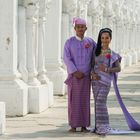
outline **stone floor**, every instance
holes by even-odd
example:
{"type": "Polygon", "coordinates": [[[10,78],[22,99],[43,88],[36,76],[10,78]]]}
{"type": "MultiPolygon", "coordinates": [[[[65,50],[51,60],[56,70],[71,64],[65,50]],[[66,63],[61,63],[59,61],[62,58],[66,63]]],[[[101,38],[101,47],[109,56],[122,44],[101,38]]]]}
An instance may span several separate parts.
{"type": "MultiPolygon", "coordinates": [[[[133,134],[121,135],[117,135],[99,136],[92,133],[83,133],[79,132],[75,133],[69,133],[68,131],[69,127],[67,123],[67,96],[61,96],[63,97],[55,96],[55,103],[53,107],[48,109],[40,114],[30,114],[24,117],[7,118],[6,125],[6,132],[5,134],[0,136],[0,140],[35,140],[33,139],[40,140],[102,140],[100,139],[109,140],[139,140],[140,138],[140,132],[137,132],[133,134]]],[[[118,82],[123,100],[128,109],[131,113],[134,118],[140,123],[140,63],[138,63],[138,64],[125,69],[120,73],[118,82]]],[[[122,130],[128,130],[128,128],[121,110],[115,96],[113,89],[112,88],[108,98],[108,104],[110,116],[110,123],[113,128],[118,128],[122,130]]],[[[92,128],[94,125],[94,110],[93,106],[94,102],[92,98],[91,100],[91,112],[92,112],[91,116],[92,128]]]]}

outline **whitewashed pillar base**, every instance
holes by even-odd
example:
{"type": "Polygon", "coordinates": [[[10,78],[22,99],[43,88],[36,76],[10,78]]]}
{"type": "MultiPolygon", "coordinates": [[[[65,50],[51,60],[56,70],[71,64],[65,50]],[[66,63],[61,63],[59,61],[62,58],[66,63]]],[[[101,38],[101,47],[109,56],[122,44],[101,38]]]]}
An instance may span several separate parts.
{"type": "Polygon", "coordinates": [[[0,102],[0,135],[4,134],[5,130],[6,130],[5,123],[6,123],[5,118],[5,103],[4,102],[0,102]]]}
{"type": "Polygon", "coordinates": [[[140,50],[136,53],[138,53],[138,61],[140,61],[140,50]]]}
{"type": "Polygon", "coordinates": [[[53,83],[52,82],[48,82],[47,87],[48,85],[48,107],[49,107],[53,106],[54,102],[54,98],[53,93],[54,92],[53,89],[53,83]]]}
{"type": "Polygon", "coordinates": [[[9,116],[23,116],[27,114],[28,112],[28,92],[27,85],[22,81],[18,79],[12,81],[8,80],[10,81],[0,81],[0,99],[5,102],[6,106],[6,115],[9,116]]]}
{"type": "Polygon", "coordinates": [[[64,82],[66,79],[66,75],[67,77],[66,71],[64,69],[60,68],[54,69],[56,70],[52,69],[50,71],[50,68],[48,68],[47,71],[47,77],[49,77],[49,79],[53,82],[54,88],[54,95],[64,95],[66,90],[65,91],[65,86],[64,82]]]}
{"type": "Polygon", "coordinates": [[[132,64],[137,64],[138,62],[138,55],[136,51],[134,51],[132,55],[132,64]]]}
{"type": "Polygon", "coordinates": [[[29,86],[28,92],[29,96],[28,100],[29,104],[29,112],[32,113],[39,113],[46,110],[49,106],[53,104],[53,86],[51,82],[46,85],[34,86],[29,86]]]}
{"type": "Polygon", "coordinates": [[[121,65],[121,69],[125,69],[124,68],[126,65],[126,58],[121,55],[122,57],[121,65]]]}
{"type": "Polygon", "coordinates": [[[126,66],[131,66],[132,64],[132,56],[129,52],[126,57],[126,66]]]}

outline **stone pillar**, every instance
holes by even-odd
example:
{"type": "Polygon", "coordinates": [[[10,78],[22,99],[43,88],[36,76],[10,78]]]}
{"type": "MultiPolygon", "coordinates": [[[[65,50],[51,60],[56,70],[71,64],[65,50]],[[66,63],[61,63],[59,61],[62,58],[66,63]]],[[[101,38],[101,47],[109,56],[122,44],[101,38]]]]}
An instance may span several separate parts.
{"type": "Polygon", "coordinates": [[[132,49],[133,50],[132,53],[133,51],[132,58],[132,62],[133,64],[137,64],[138,60],[137,50],[136,45],[136,34],[137,30],[136,25],[136,21],[134,20],[132,24],[133,30],[132,36],[133,34],[132,41],[132,46],[133,44],[132,49]]]}
{"type": "Polygon", "coordinates": [[[26,51],[26,23],[25,25],[26,21],[25,8],[23,5],[19,5],[21,6],[18,6],[18,24],[19,22],[18,27],[18,69],[21,74],[21,79],[25,81],[23,82],[27,82],[28,80],[28,72],[26,66],[26,54],[27,56],[26,51]]]}
{"type": "Polygon", "coordinates": [[[129,36],[129,44],[128,42],[129,48],[129,52],[127,53],[129,57],[130,58],[128,59],[132,61],[129,61],[129,66],[131,66],[133,64],[137,63],[138,59],[138,56],[136,46],[136,14],[135,14],[137,9],[136,6],[136,1],[129,1],[129,3],[127,2],[126,1],[125,6],[127,3],[129,18],[128,17],[129,22],[129,26],[128,30],[129,34],[128,32],[129,36]]]}
{"type": "Polygon", "coordinates": [[[78,15],[83,18],[87,20],[88,6],[88,4],[92,1],[90,0],[78,0],[78,4],[77,7],[78,5],[78,10],[77,15],[78,15]]]}
{"type": "Polygon", "coordinates": [[[93,34],[93,30],[92,17],[93,16],[89,15],[87,17],[87,29],[86,33],[87,31],[87,36],[93,38],[96,42],[95,37],[93,34]]]}
{"type": "MultiPolygon", "coordinates": [[[[63,57],[63,53],[65,41],[70,37],[69,32],[69,25],[70,27],[69,22],[69,15],[67,13],[63,13],[62,16],[62,27],[61,31],[62,29],[61,34],[62,38],[60,39],[62,40],[61,43],[62,44],[61,47],[61,60],[63,57]]],[[[63,61],[63,60],[62,59],[62,61],[63,61]]]]}
{"type": "Polygon", "coordinates": [[[46,4],[46,0],[40,0],[39,5],[39,28],[38,43],[39,43],[38,48],[38,66],[37,64],[38,70],[38,77],[39,81],[43,84],[49,83],[49,80],[46,75],[45,64],[45,45],[46,45],[48,44],[45,44],[46,32],[45,30],[46,26],[46,8],[47,10],[46,6],[47,2],[46,4]]]}
{"type": "Polygon", "coordinates": [[[124,43],[124,40],[123,35],[124,37],[123,29],[124,31],[123,27],[124,25],[123,24],[123,20],[121,15],[117,18],[116,25],[116,40],[115,40],[118,52],[122,57],[121,67],[122,67],[123,69],[126,64],[126,57],[124,53],[124,45],[123,47],[124,43]]]}
{"type": "Polygon", "coordinates": [[[42,33],[42,24],[40,27],[39,32],[40,38],[38,35],[38,22],[39,16],[38,18],[39,6],[39,1],[37,0],[32,1],[32,0],[25,1],[26,11],[26,31],[27,49],[27,61],[28,79],[28,83],[29,87],[28,91],[29,97],[28,95],[29,108],[29,112],[32,113],[39,113],[42,111],[46,110],[49,106],[53,104],[53,86],[51,82],[49,82],[45,79],[46,77],[47,76],[42,77],[45,78],[42,80],[39,76],[39,81],[37,78],[37,73],[38,75],[37,68],[38,66],[38,70],[43,70],[43,61],[44,57],[42,53],[44,45],[43,38],[44,37],[42,33]],[[41,45],[42,46],[37,46],[39,41],[39,45],[41,45]],[[40,47],[40,50],[38,52],[39,47],[40,47]],[[38,62],[40,63],[42,64],[38,64],[38,62]],[[43,82],[43,86],[42,84],[43,82]]]}
{"type": "MultiPolygon", "coordinates": [[[[70,1],[66,0],[62,0],[62,9],[63,13],[67,13],[69,16],[69,20],[68,18],[69,24],[69,31],[68,29],[69,33],[69,36],[71,36],[75,34],[73,27],[73,18],[78,17],[76,16],[80,16],[77,14],[77,8],[78,0],[68,0],[70,1]]],[[[63,30],[63,27],[62,28],[63,30]]]]}
{"type": "Polygon", "coordinates": [[[35,55],[36,51],[35,44],[36,46],[36,38],[37,40],[36,35],[37,35],[36,28],[37,27],[36,24],[38,24],[37,21],[37,19],[35,18],[38,11],[38,8],[36,3],[35,0],[33,1],[35,2],[31,2],[30,0],[26,1],[25,0],[26,12],[26,34],[27,48],[26,46],[27,50],[27,62],[28,78],[28,84],[34,86],[40,85],[40,82],[38,81],[36,75],[37,77],[36,62],[35,64],[36,60],[34,59],[36,59],[35,55]]]}
{"type": "Polygon", "coordinates": [[[27,109],[28,99],[27,100],[28,94],[27,87],[24,83],[23,81],[18,78],[17,65],[17,3],[18,5],[17,0],[11,0],[13,1],[6,0],[4,1],[0,0],[0,6],[1,4],[3,8],[0,9],[0,13],[4,13],[2,14],[0,14],[1,23],[0,24],[0,100],[5,102],[6,104],[6,115],[11,116],[21,116],[26,115],[28,111],[27,109]]]}
{"type": "Polygon", "coordinates": [[[138,21],[137,16],[137,12],[136,14],[137,10],[136,6],[137,5],[133,4],[133,9],[135,9],[135,11],[131,10],[131,15],[130,13],[131,17],[130,15],[131,19],[132,29],[132,34],[131,32],[132,35],[131,40],[132,44],[131,48],[132,48],[131,54],[132,52],[132,63],[135,64],[138,62],[137,45],[136,47],[137,43],[136,42],[136,38],[137,34],[136,36],[137,30],[137,19],[138,21]]]}
{"type": "Polygon", "coordinates": [[[48,94],[48,105],[49,107],[53,105],[53,84],[49,79],[47,76],[45,65],[45,47],[47,46],[46,37],[47,37],[46,32],[47,34],[46,29],[46,24],[47,20],[46,16],[48,12],[51,2],[51,0],[40,0],[39,3],[39,28],[38,43],[39,43],[38,48],[38,66],[37,64],[38,70],[38,78],[42,85],[43,84],[47,84],[46,86],[48,87],[48,91],[45,92],[48,94]]]}
{"type": "Polygon", "coordinates": [[[45,62],[47,71],[47,75],[52,82],[53,82],[54,86],[54,94],[57,95],[64,95],[65,93],[65,88],[64,81],[66,78],[66,73],[64,69],[62,68],[61,55],[61,21],[62,13],[61,15],[62,9],[62,0],[53,0],[52,3],[53,6],[50,8],[47,19],[48,19],[47,25],[46,28],[47,35],[46,40],[48,45],[46,47],[46,60],[45,62]]]}
{"type": "Polygon", "coordinates": [[[137,29],[137,42],[138,54],[138,59],[140,62],[140,45],[139,47],[140,41],[140,20],[138,20],[137,29]]]}
{"type": "Polygon", "coordinates": [[[114,13],[113,12],[112,8],[112,4],[110,0],[105,0],[103,14],[103,21],[102,26],[104,27],[108,27],[112,29],[113,25],[113,18],[112,17],[114,13]]]}
{"type": "Polygon", "coordinates": [[[5,125],[6,127],[5,123],[6,124],[5,116],[6,118],[5,109],[5,103],[4,102],[0,102],[0,135],[4,134],[6,129],[5,125]]]}
{"type": "Polygon", "coordinates": [[[110,49],[111,47],[114,51],[115,43],[114,45],[115,39],[115,30],[114,31],[113,29],[116,29],[114,27],[114,14],[115,16],[114,11],[112,7],[113,7],[113,2],[110,0],[105,0],[103,14],[103,19],[102,26],[105,27],[109,27],[111,30],[112,28],[112,41],[111,39],[110,49]]]}
{"type": "MultiPolygon", "coordinates": [[[[102,24],[101,21],[102,23],[103,9],[103,5],[100,5],[102,4],[98,1],[93,1],[89,4],[88,9],[88,16],[89,14],[92,18],[92,36],[95,41],[97,41],[98,34],[100,29],[101,29],[102,24]]],[[[90,30],[86,31],[89,32],[89,31],[90,30]]]]}

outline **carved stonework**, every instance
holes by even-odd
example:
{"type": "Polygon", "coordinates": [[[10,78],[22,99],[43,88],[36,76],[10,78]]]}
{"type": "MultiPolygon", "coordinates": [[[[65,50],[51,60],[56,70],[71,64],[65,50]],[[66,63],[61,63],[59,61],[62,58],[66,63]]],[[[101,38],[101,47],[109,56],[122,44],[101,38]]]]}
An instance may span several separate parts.
{"type": "Polygon", "coordinates": [[[39,0],[25,0],[26,14],[26,32],[27,48],[27,62],[28,78],[28,84],[33,86],[36,85],[40,85],[40,82],[37,80],[36,75],[37,77],[36,63],[36,59],[37,43],[37,38],[38,40],[37,35],[38,35],[37,26],[38,14],[39,6],[39,0]]]}
{"type": "Polygon", "coordinates": [[[86,19],[87,18],[88,4],[92,1],[90,0],[79,0],[78,3],[78,10],[77,8],[78,12],[78,16],[82,17],[86,19]]]}
{"type": "Polygon", "coordinates": [[[39,81],[43,84],[45,84],[49,82],[49,80],[46,75],[45,64],[45,41],[46,35],[45,33],[46,21],[47,7],[46,9],[47,5],[46,7],[47,3],[47,0],[40,0],[39,5],[39,22],[38,26],[39,24],[38,29],[39,27],[38,31],[38,35],[39,33],[38,38],[38,63],[37,67],[38,73],[38,77],[39,81]]]}
{"type": "Polygon", "coordinates": [[[75,15],[77,15],[77,4],[78,0],[62,0],[62,8],[64,9],[62,9],[64,13],[69,13],[75,15]]]}
{"type": "Polygon", "coordinates": [[[105,3],[104,11],[104,17],[112,17],[113,11],[112,6],[112,2],[109,0],[105,0],[105,1],[104,5],[105,3]]]}
{"type": "Polygon", "coordinates": [[[100,26],[103,14],[103,9],[104,7],[102,2],[98,1],[91,1],[88,7],[88,15],[92,16],[93,17],[93,21],[94,25],[99,25],[100,26]]]}

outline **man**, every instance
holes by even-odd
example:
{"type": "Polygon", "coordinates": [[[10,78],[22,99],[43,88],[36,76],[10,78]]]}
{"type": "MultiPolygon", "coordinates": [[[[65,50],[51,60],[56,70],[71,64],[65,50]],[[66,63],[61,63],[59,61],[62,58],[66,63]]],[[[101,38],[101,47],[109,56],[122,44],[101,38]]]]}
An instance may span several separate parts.
{"type": "Polygon", "coordinates": [[[76,34],[75,36],[69,38],[66,42],[64,48],[64,62],[67,68],[68,76],[68,77],[65,82],[67,84],[68,90],[68,116],[69,124],[72,128],[68,131],[75,132],[77,127],[81,127],[81,131],[84,132],[88,131],[86,127],[90,126],[90,79],[91,61],[96,44],[92,39],[84,36],[85,32],[87,29],[85,20],[81,18],[75,18],[74,21],[74,27],[76,34]]]}

